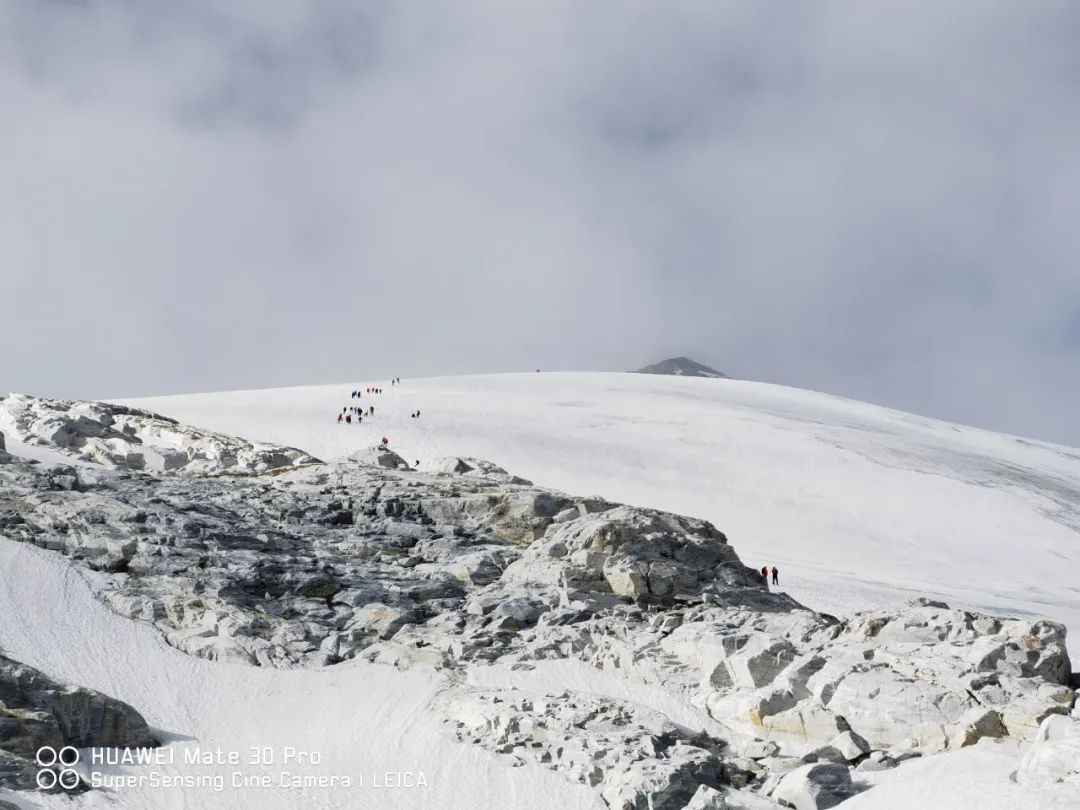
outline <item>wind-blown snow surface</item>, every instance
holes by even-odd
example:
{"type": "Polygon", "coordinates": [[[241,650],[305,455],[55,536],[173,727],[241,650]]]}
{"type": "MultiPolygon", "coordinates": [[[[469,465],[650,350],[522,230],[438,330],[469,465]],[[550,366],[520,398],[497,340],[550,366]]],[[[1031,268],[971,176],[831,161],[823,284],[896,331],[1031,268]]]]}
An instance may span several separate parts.
{"type": "Polygon", "coordinates": [[[451,454],[487,458],[539,484],[709,519],[722,529],[747,565],[778,565],[781,587],[812,608],[836,613],[879,606],[918,595],[941,598],[957,606],[1022,617],[1046,617],[1070,626],[1072,656],[1080,659],[1080,451],[954,425],[812,392],[750,382],[607,373],[534,373],[382,382],[362,379],[340,385],[176,396],[124,401],[201,427],[301,448],[321,459],[345,455],[388,436],[392,447],[413,463],[451,454]],[[360,425],[338,425],[335,420],[352,389],[380,385],[385,393],[362,398],[377,414],[360,425]]]}

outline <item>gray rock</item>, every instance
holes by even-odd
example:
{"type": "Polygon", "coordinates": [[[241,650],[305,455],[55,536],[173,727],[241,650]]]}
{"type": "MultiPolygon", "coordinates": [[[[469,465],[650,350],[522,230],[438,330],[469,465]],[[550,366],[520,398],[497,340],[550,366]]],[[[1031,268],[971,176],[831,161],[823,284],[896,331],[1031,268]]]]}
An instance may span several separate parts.
{"type": "Polygon", "coordinates": [[[408,462],[385,445],[377,445],[356,452],[349,456],[350,460],[362,463],[375,465],[382,468],[396,470],[406,470],[411,468],[408,462]]]}
{"type": "Polygon", "coordinates": [[[854,795],[858,792],[852,782],[849,770],[843,765],[826,763],[807,765],[786,774],[770,796],[781,805],[799,810],[824,810],[835,806],[854,795]]]}
{"type": "Polygon", "coordinates": [[[0,428],[28,444],[49,447],[81,459],[114,468],[163,472],[255,474],[292,466],[317,463],[317,459],[297,449],[249,441],[184,425],[161,415],[129,407],[105,403],[55,400],[12,394],[0,399],[0,428]]]}
{"type": "MultiPolygon", "coordinates": [[[[630,810],[653,808],[668,810],[684,809],[705,786],[715,790],[723,784],[724,765],[715,751],[721,743],[702,735],[689,734],[655,711],[603,697],[569,692],[546,696],[535,696],[510,690],[489,692],[475,690],[442,694],[435,707],[450,722],[460,740],[472,739],[492,751],[559,771],[574,780],[597,788],[609,807],[630,810]]],[[[701,801],[713,795],[706,791],[701,801]]],[[[704,807],[724,807],[715,803],[704,807]]]]}
{"type": "Polygon", "coordinates": [[[863,738],[854,732],[846,730],[830,741],[829,746],[839,751],[846,761],[854,761],[865,755],[869,754],[871,750],[869,743],[863,738]]]}
{"type": "Polygon", "coordinates": [[[0,786],[12,789],[32,789],[36,784],[36,752],[44,745],[58,750],[63,747],[156,747],[158,743],[141,715],[129,705],[92,690],[58,683],[37,670],[0,655],[0,786]]]}

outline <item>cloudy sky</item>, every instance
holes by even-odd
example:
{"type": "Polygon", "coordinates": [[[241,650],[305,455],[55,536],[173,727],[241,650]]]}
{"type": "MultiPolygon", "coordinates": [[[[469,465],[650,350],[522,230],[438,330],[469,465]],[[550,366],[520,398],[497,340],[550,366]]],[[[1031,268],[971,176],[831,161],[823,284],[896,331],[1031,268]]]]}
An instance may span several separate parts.
{"type": "Polygon", "coordinates": [[[1080,5],[1071,0],[936,2],[693,2],[393,3],[356,0],[5,0],[0,6],[0,388],[74,397],[101,397],[352,380],[365,377],[533,369],[623,369],[685,353],[737,376],[810,387],[957,421],[1080,445],[1080,5]]]}

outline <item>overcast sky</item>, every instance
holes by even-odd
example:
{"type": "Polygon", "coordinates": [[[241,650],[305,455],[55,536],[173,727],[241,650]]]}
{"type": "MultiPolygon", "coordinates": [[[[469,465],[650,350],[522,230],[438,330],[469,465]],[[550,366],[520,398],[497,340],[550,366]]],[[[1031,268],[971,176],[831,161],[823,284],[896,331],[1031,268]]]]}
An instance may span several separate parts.
{"type": "Polygon", "coordinates": [[[3,0],[0,14],[0,389],[87,398],[532,368],[621,370],[683,353],[738,376],[819,389],[965,423],[1080,445],[1080,5],[1072,0],[930,2],[558,2],[365,3],[360,0],[3,0]]]}

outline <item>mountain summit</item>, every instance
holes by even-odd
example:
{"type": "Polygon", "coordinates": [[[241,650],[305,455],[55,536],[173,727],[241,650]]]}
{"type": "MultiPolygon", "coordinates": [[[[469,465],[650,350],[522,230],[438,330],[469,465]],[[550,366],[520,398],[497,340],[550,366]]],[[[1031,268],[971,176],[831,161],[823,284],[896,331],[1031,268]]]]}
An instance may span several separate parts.
{"type": "Polygon", "coordinates": [[[675,357],[638,369],[636,373],[683,376],[692,377],[715,378],[728,379],[726,375],[711,368],[686,357],[675,357]]]}

